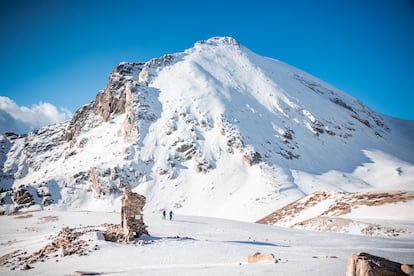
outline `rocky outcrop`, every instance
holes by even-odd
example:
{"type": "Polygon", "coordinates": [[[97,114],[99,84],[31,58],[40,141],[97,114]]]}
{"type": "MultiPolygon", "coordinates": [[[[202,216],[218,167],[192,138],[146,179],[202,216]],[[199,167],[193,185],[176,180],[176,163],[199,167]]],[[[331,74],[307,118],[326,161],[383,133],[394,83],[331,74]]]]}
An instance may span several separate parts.
{"type": "Polygon", "coordinates": [[[16,206],[16,210],[20,209],[21,208],[28,207],[35,204],[35,202],[32,195],[29,192],[24,186],[20,186],[17,190],[14,191],[13,196],[14,202],[16,206]]]}
{"type": "MultiPolygon", "coordinates": [[[[117,167],[111,168],[95,167],[91,168],[88,175],[88,179],[96,197],[104,197],[111,194],[120,194],[127,183],[135,183],[137,176],[134,171],[126,167],[117,167]]],[[[82,178],[83,174],[78,177],[82,178]]]]}
{"type": "Polygon", "coordinates": [[[358,218],[358,219],[347,218],[343,216],[351,213],[359,207],[367,208],[371,207],[395,204],[401,204],[414,201],[414,192],[410,191],[391,191],[368,192],[361,192],[351,193],[328,191],[319,191],[297,200],[281,208],[261,219],[256,223],[267,224],[271,224],[300,229],[310,229],[318,231],[337,232],[346,232],[358,230],[359,234],[371,236],[393,237],[412,236],[412,231],[408,228],[387,225],[386,223],[378,224],[358,218]]]}
{"type": "Polygon", "coordinates": [[[129,102],[132,98],[130,94],[132,88],[138,85],[134,78],[136,79],[144,64],[133,62],[131,63],[122,63],[118,65],[110,75],[107,87],[103,90],[99,92],[93,102],[80,108],[75,114],[65,130],[64,137],[66,141],[75,142],[77,134],[79,133],[84,126],[92,127],[100,123],[109,121],[113,115],[124,114],[130,104],[129,102]]]}
{"type": "Polygon", "coordinates": [[[242,136],[238,128],[234,125],[222,115],[220,118],[219,124],[221,128],[220,131],[222,135],[226,138],[228,148],[226,149],[228,153],[234,153],[234,150],[236,150],[242,154],[242,158],[245,163],[250,166],[260,163],[262,160],[260,153],[255,150],[253,146],[249,145],[245,146],[242,136]]]}
{"type": "Polygon", "coordinates": [[[131,87],[132,84],[128,82],[126,85],[125,92],[125,99],[126,99],[124,107],[125,111],[125,117],[123,127],[124,142],[129,143],[137,140],[139,134],[138,127],[138,118],[136,117],[136,113],[134,107],[134,102],[135,102],[137,97],[138,96],[133,93],[135,92],[133,87],[131,87]]]}
{"type": "Polygon", "coordinates": [[[145,63],[142,69],[139,74],[138,79],[139,83],[143,84],[147,86],[151,83],[152,79],[156,74],[156,69],[162,66],[171,64],[174,60],[174,56],[170,54],[168,54],[158,58],[154,58],[149,61],[149,62],[145,63]]]}
{"type": "Polygon", "coordinates": [[[353,255],[349,257],[347,264],[346,272],[346,276],[403,276],[412,275],[412,270],[412,266],[406,264],[402,265],[401,263],[396,262],[380,257],[372,255],[368,253],[358,253],[353,255]],[[409,273],[405,273],[406,270],[409,273]],[[402,270],[402,266],[403,268],[405,271],[402,270]],[[411,271],[409,270],[411,267],[411,271]]]}

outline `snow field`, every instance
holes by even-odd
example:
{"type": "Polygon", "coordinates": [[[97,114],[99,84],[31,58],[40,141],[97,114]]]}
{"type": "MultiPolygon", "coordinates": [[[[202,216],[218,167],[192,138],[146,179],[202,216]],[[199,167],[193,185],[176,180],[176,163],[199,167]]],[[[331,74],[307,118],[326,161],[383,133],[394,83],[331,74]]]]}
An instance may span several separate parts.
{"type": "MultiPolygon", "coordinates": [[[[151,236],[143,238],[147,244],[142,246],[137,244],[116,244],[102,240],[101,235],[92,233],[80,237],[98,246],[98,250],[90,252],[88,256],[75,256],[51,258],[41,263],[32,264],[34,268],[26,272],[18,270],[11,271],[4,266],[0,266],[0,274],[5,275],[66,275],[76,271],[88,271],[103,272],[107,275],[129,275],[133,274],[148,275],[165,275],[169,274],[192,275],[250,275],[254,274],[267,275],[281,274],[286,275],[318,275],[322,273],[332,275],[344,274],[347,258],[354,252],[365,251],[401,262],[410,262],[414,256],[414,240],[399,240],[297,230],[272,226],[212,218],[176,215],[173,221],[161,220],[161,214],[145,216],[151,236]],[[247,265],[247,255],[257,252],[272,253],[280,260],[275,264],[267,262],[247,265]]],[[[97,226],[103,223],[118,223],[119,213],[85,212],[50,212],[44,211],[28,213],[31,217],[19,219],[15,216],[0,216],[1,225],[4,225],[0,239],[0,255],[22,248],[30,252],[38,250],[48,242],[47,237],[57,233],[62,226],[76,227],[87,226],[97,226]],[[49,216],[55,217],[59,220],[45,222],[40,218],[49,216]]]]}

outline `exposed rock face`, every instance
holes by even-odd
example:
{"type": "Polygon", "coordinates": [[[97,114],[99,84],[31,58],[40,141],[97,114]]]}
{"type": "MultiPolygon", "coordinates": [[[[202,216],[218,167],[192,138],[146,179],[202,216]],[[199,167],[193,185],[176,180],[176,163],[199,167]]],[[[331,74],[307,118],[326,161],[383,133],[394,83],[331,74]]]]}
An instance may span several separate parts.
{"type": "Polygon", "coordinates": [[[79,133],[84,126],[92,127],[102,122],[106,122],[110,120],[111,116],[125,113],[127,109],[131,105],[130,101],[132,100],[131,93],[131,89],[139,84],[134,79],[136,79],[144,64],[142,63],[132,62],[134,63],[122,63],[116,67],[110,76],[107,87],[103,90],[99,92],[93,102],[80,108],[73,117],[65,131],[64,137],[66,141],[70,141],[75,142],[77,134],[79,133]]]}
{"type": "MultiPolygon", "coordinates": [[[[397,262],[391,261],[387,259],[366,253],[360,253],[356,254],[353,254],[348,260],[346,272],[346,276],[406,276],[411,274],[407,274],[401,270],[402,264],[397,262]]],[[[404,265],[404,268],[409,267],[408,265],[404,265]]]]}
{"type": "Polygon", "coordinates": [[[135,237],[139,237],[143,234],[148,234],[146,229],[147,227],[143,220],[143,214],[142,212],[146,201],[145,197],[136,193],[133,193],[129,187],[124,188],[124,193],[121,198],[122,207],[121,214],[121,232],[124,238],[124,240],[128,242],[133,241],[135,237]]]}
{"type": "Polygon", "coordinates": [[[384,224],[378,224],[360,219],[350,219],[343,216],[352,212],[359,207],[373,207],[414,201],[414,192],[410,191],[390,191],[345,193],[329,191],[318,191],[293,202],[257,221],[257,223],[266,224],[271,224],[300,229],[310,229],[318,231],[339,232],[349,232],[350,230],[359,228],[360,234],[374,236],[396,237],[407,235],[411,235],[411,230],[399,227],[391,227],[384,224]],[[311,213],[311,216],[306,215],[311,213]]]}
{"type": "Polygon", "coordinates": [[[33,197],[26,189],[26,188],[22,186],[14,192],[14,203],[21,207],[20,208],[24,207],[28,207],[35,204],[33,197]]]}
{"type": "Polygon", "coordinates": [[[274,254],[268,253],[264,253],[256,252],[255,254],[249,255],[248,256],[248,263],[255,263],[263,261],[269,261],[273,263],[277,263],[278,262],[274,254]]]}
{"type": "Polygon", "coordinates": [[[130,83],[126,83],[125,96],[125,103],[124,107],[126,116],[124,122],[123,129],[124,139],[126,143],[128,143],[132,142],[137,139],[138,135],[139,135],[138,126],[138,119],[135,114],[134,103],[135,99],[137,96],[134,92],[134,88],[133,86],[132,88],[130,83]]]}
{"type": "Polygon", "coordinates": [[[99,167],[95,167],[90,169],[87,177],[90,182],[92,190],[93,190],[96,197],[103,197],[110,194],[120,194],[127,183],[136,178],[135,172],[131,171],[124,167],[107,168],[99,167]]]}

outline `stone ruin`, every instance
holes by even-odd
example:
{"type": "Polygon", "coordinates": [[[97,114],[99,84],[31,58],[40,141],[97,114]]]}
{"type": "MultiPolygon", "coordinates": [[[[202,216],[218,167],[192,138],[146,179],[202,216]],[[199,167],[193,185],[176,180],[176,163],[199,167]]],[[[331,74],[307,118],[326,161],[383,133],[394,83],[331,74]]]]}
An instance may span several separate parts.
{"type": "Polygon", "coordinates": [[[130,187],[125,187],[124,192],[121,198],[122,209],[121,210],[121,225],[120,232],[125,242],[131,242],[136,238],[144,234],[148,234],[146,229],[147,227],[144,222],[143,217],[143,209],[146,202],[146,198],[142,195],[135,193],[131,191],[130,187]]]}
{"type": "Polygon", "coordinates": [[[145,205],[146,201],[145,197],[137,193],[131,191],[130,187],[125,187],[121,199],[121,224],[106,224],[107,229],[104,234],[105,240],[114,242],[123,243],[130,243],[134,241],[134,239],[139,237],[144,234],[148,234],[143,218],[143,209],[145,205]]]}

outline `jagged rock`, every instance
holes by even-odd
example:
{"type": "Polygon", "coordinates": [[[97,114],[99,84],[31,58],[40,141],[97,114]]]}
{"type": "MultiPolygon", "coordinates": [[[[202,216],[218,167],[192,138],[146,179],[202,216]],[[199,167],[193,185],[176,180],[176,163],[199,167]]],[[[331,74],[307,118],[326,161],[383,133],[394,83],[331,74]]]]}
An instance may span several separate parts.
{"type": "Polygon", "coordinates": [[[168,54],[158,58],[154,58],[149,61],[149,62],[145,63],[142,69],[139,74],[138,78],[139,82],[145,85],[149,85],[153,77],[155,68],[165,65],[171,64],[174,59],[173,55],[168,54]]]}
{"type": "Polygon", "coordinates": [[[134,141],[137,140],[139,132],[138,133],[138,128],[137,124],[138,122],[138,118],[136,117],[136,113],[134,108],[135,96],[133,85],[129,82],[127,82],[125,88],[125,101],[124,108],[126,116],[124,121],[123,128],[124,139],[126,143],[129,143],[134,141]]]}
{"type": "Polygon", "coordinates": [[[212,168],[211,164],[210,164],[206,161],[198,158],[194,158],[197,160],[195,160],[196,164],[195,163],[195,168],[194,168],[197,173],[206,173],[212,168]]]}
{"type": "Polygon", "coordinates": [[[346,276],[405,276],[409,275],[401,270],[402,264],[397,262],[392,261],[384,258],[372,255],[368,253],[358,253],[353,255],[349,257],[347,264],[346,271],[346,276]]]}
{"type": "Polygon", "coordinates": [[[248,256],[248,263],[255,263],[263,261],[269,261],[273,263],[277,263],[278,262],[274,254],[268,253],[264,253],[256,252],[255,254],[249,255],[248,256]]]}
{"type": "Polygon", "coordinates": [[[21,270],[24,271],[32,269],[34,267],[31,266],[27,263],[26,263],[22,266],[21,270]]]}
{"type": "Polygon", "coordinates": [[[243,158],[244,162],[245,161],[247,165],[251,166],[260,162],[262,159],[261,155],[252,148],[251,147],[247,147],[245,150],[245,151],[242,158],[243,158]]]}
{"type": "MultiPolygon", "coordinates": [[[[93,126],[101,121],[106,122],[110,120],[111,116],[125,113],[129,110],[129,115],[126,119],[125,124],[135,121],[128,108],[132,105],[130,101],[133,100],[131,93],[134,87],[138,85],[135,81],[130,78],[133,74],[137,74],[142,68],[144,64],[142,63],[133,62],[131,63],[122,63],[116,67],[109,77],[108,84],[105,89],[100,91],[93,102],[80,108],[75,114],[65,130],[64,135],[65,141],[70,141],[75,142],[78,134],[85,125],[93,126]]],[[[130,128],[125,131],[129,134],[130,128]]]]}
{"type": "Polygon", "coordinates": [[[19,206],[17,207],[28,207],[35,204],[35,202],[32,195],[29,192],[24,186],[20,186],[13,194],[14,198],[14,202],[19,206]]]}
{"type": "Polygon", "coordinates": [[[194,148],[194,145],[190,144],[184,144],[180,145],[179,148],[178,146],[176,150],[178,151],[176,152],[185,153],[189,151],[194,148]]]}
{"type": "Polygon", "coordinates": [[[206,40],[201,40],[196,43],[196,45],[206,44],[214,46],[221,45],[228,45],[235,46],[238,48],[240,48],[240,43],[235,39],[231,37],[213,37],[206,40]]]}
{"type": "Polygon", "coordinates": [[[95,167],[90,169],[89,174],[89,180],[91,184],[91,187],[94,192],[96,197],[103,197],[107,195],[114,194],[120,194],[125,185],[125,183],[129,183],[136,178],[135,172],[130,170],[125,167],[105,168],[99,167],[95,167]]]}

